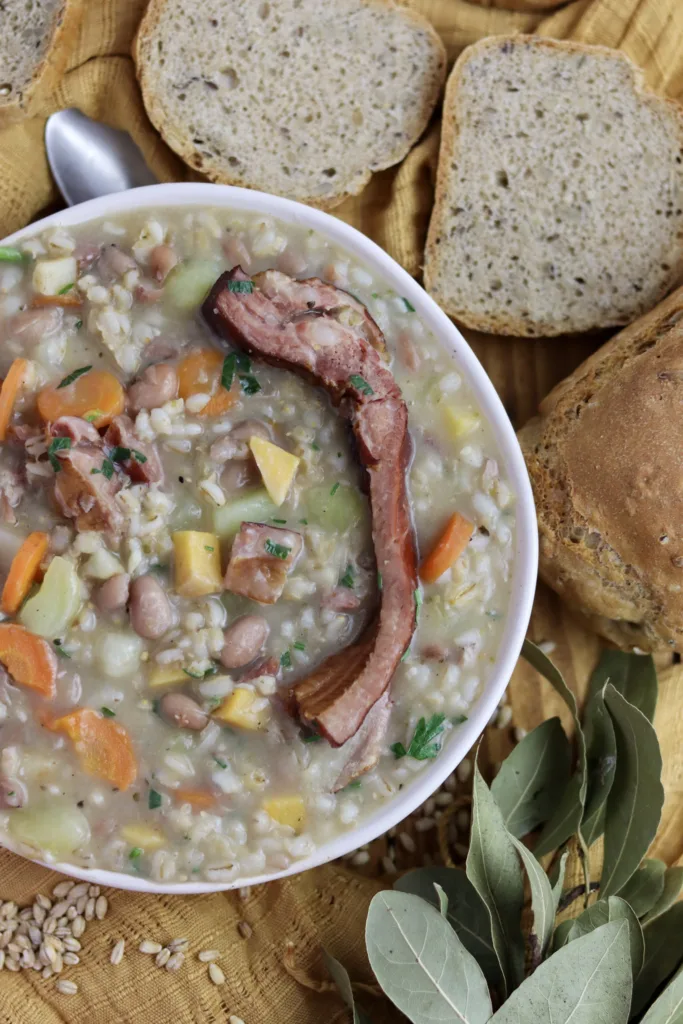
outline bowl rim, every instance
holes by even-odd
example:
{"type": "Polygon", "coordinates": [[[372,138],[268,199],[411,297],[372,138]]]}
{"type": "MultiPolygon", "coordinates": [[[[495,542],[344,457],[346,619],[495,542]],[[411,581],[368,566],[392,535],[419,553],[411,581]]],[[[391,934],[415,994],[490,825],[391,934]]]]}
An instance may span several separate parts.
{"type": "MultiPolygon", "coordinates": [[[[384,277],[388,284],[410,301],[423,323],[454,356],[458,371],[463,374],[491,428],[516,499],[515,550],[506,625],[487,681],[466,722],[450,733],[439,756],[417,773],[403,789],[361,820],[360,824],[319,845],[311,855],[296,861],[286,869],[233,880],[227,883],[197,882],[161,883],[102,868],[82,868],[61,862],[27,858],[54,871],[95,884],[144,893],[185,895],[224,891],[282,879],[332,861],[379,837],[404,819],[432,795],[470,751],[494,713],[512,675],[531,614],[538,564],[538,537],[532,489],[519,443],[501,400],[485,370],[458,329],[413,277],[376,243],[350,225],[328,213],[282,197],[232,186],[203,183],[162,183],[107,195],[58,211],[9,235],[0,244],[12,245],[52,227],[73,226],[141,209],[210,207],[260,213],[292,225],[312,228],[384,277]]],[[[26,857],[13,841],[0,837],[0,846],[26,857]]]]}

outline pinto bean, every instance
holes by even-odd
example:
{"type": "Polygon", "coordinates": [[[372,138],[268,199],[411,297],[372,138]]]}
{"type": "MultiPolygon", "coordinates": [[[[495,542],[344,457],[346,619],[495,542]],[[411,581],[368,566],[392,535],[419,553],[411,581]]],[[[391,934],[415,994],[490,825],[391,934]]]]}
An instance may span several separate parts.
{"type": "Polygon", "coordinates": [[[256,615],[246,615],[233,623],[224,633],[224,645],[220,655],[221,664],[228,669],[236,669],[244,667],[254,660],[261,650],[270,632],[270,626],[264,617],[256,615]]]}
{"type": "Polygon", "coordinates": [[[220,484],[223,490],[229,495],[257,481],[258,475],[255,464],[253,460],[247,461],[236,460],[227,463],[220,476],[220,484]]]}
{"type": "Polygon", "coordinates": [[[158,282],[163,282],[171,270],[178,263],[178,256],[172,246],[165,244],[161,244],[153,248],[150,254],[150,266],[154,277],[158,282]]]}
{"type": "Polygon", "coordinates": [[[128,390],[128,408],[134,414],[143,409],[157,408],[176,397],[178,386],[178,378],[176,370],[172,365],[165,363],[157,363],[144,370],[141,376],[128,390]]]}
{"type": "Polygon", "coordinates": [[[139,577],[133,581],[130,587],[130,620],[133,630],[140,636],[147,639],[158,639],[173,625],[173,611],[169,601],[161,585],[154,576],[147,575],[139,577]]]}
{"type": "Polygon", "coordinates": [[[97,269],[103,281],[107,284],[111,284],[130,270],[137,269],[137,264],[134,258],[126,253],[115,244],[104,246],[97,262],[97,269]]]}
{"type": "Polygon", "coordinates": [[[228,434],[222,436],[212,444],[209,454],[211,459],[216,462],[224,462],[235,459],[248,459],[251,454],[248,443],[252,436],[257,436],[267,440],[272,440],[272,432],[266,423],[257,419],[247,419],[235,425],[228,434]]]}
{"type": "Polygon", "coordinates": [[[199,704],[185,694],[177,693],[167,693],[160,699],[159,710],[164,719],[180,728],[188,729],[194,731],[202,731],[208,723],[208,717],[199,704]]]}
{"type": "Polygon", "coordinates": [[[98,587],[93,596],[93,600],[98,610],[104,613],[109,613],[123,609],[128,602],[130,582],[130,577],[126,574],[118,574],[105,581],[98,587]]]}

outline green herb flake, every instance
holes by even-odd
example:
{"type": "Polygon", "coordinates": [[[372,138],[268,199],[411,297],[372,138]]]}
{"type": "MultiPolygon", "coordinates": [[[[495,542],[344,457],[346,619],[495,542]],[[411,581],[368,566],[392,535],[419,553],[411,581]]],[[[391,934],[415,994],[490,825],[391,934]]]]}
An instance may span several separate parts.
{"type": "Polygon", "coordinates": [[[380,298],[380,293],[374,292],[370,294],[372,298],[376,299],[380,298]]]}
{"type": "Polygon", "coordinates": [[[413,313],[416,311],[414,306],[409,302],[409,300],[402,296],[402,300],[404,304],[406,312],[413,313]]]}
{"type": "Polygon", "coordinates": [[[75,329],[80,330],[83,325],[83,321],[80,319],[78,320],[77,320],[75,324],[75,329]]]}
{"type": "Polygon", "coordinates": [[[432,715],[428,721],[423,717],[419,720],[412,739],[407,749],[400,743],[393,744],[390,748],[397,759],[407,755],[417,760],[425,760],[435,758],[441,750],[440,742],[433,741],[442,733],[446,715],[440,713],[432,715]]]}
{"type": "Polygon", "coordinates": [[[423,603],[423,599],[422,594],[418,587],[414,592],[414,596],[416,612],[419,614],[420,609],[423,603]]]}
{"type": "Polygon", "coordinates": [[[313,733],[308,735],[302,736],[302,742],[308,744],[320,742],[322,738],[319,734],[313,733]]]}
{"type": "Polygon", "coordinates": [[[374,394],[374,391],[370,384],[360,375],[354,374],[349,377],[349,382],[357,391],[366,396],[370,396],[374,394]]]}
{"type": "Polygon", "coordinates": [[[213,553],[215,549],[213,548],[215,547],[208,545],[204,545],[204,550],[210,553],[213,553]]]}
{"type": "Polygon", "coordinates": [[[94,409],[86,413],[84,417],[85,420],[91,423],[98,419],[104,415],[103,411],[98,409],[94,409]]]}
{"type": "Polygon", "coordinates": [[[55,473],[61,471],[61,465],[56,453],[57,451],[70,449],[72,445],[71,439],[67,437],[57,437],[52,439],[48,448],[48,458],[55,473]]]}
{"type": "Polygon", "coordinates": [[[313,451],[319,452],[321,449],[319,445],[317,443],[313,442],[310,446],[313,451]]]}
{"type": "Polygon", "coordinates": [[[239,379],[242,392],[247,395],[252,395],[261,391],[261,385],[255,377],[251,375],[240,375],[239,379]]]}
{"type": "Polygon", "coordinates": [[[308,525],[308,520],[304,518],[303,518],[299,520],[299,524],[304,525],[308,525]]]}
{"type": "Polygon", "coordinates": [[[377,584],[380,591],[382,590],[383,585],[383,581],[381,572],[377,571],[377,584]]]}
{"type": "Polygon", "coordinates": [[[71,282],[59,290],[57,294],[62,295],[67,294],[70,290],[74,288],[76,282],[71,282]]]}
{"type": "Polygon", "coordinates": [[[25,262],[28,258],[25,254],[15,247],[0,246],[0,263],[20,263],[25,262]]]}
{"type": "Polygon", "coordinates": [[[346,569],[345,573],[339,581],[339,585],[349,589],[353,589],[355,582],[355,578],[352,566],[349,564],[346,569]]]}
{"type": "Polygon", "coordinates": [[[161,805],[162,801],[161,794],[153,789],[149,789],[148,808],[152,810],[158,809],[161,805]]]}
{"type": "Polygon", "coordinates": [[[468,721],[468,716],[463,714],[457,714],[459,715],[452,716],[450,720],[454,726],[458,726],[468,721]]]}
{"type": "Polygon", "coordinates": [[[396,760],[406,756],[407,752],[403,744],[399,742],[390,745],[390,750],[394,753],[396,760]]]}
{"type": "Polygon", "coordinates": [[[196,673],[183,667],[183,672],[191,678],[199,680],[203,680],[216,674],[217,672],[215,665],[213,665],[203,672],[196,673]]]}
{"type": "Polygon", "coordinates": [[[341,791],[345,792],[351,790],[356,790],[361,788],[362,784],[361,780],[353,780],[341,791]]]}
{"type": "Polygon", "coordinates": [[[106,706],[102,706],[101,711],[102,715],[107,718],[111,718],[116,717],[116,712],[106,706]]]}
{"type": "Polygon", "coordinates": [[[70,374],[61,380],[57,387],[57,390],[67,387],[80,377],[92,370],[92,365],[88,365],[83,367],[82,367],[75,370],[70,374]]]}
{"type": "Polygon", "coordinates": [[[125,462],[129,460],[131,456],[131,449],[124,447],[117,446],[112,449],[110,456],[112,462],[125,462]]]}
{"type": "Polygon", "coordinates": [[[305,643],[302,641],[295,641],[293,645],[293,647],[297,650],[301,651],[305,651],[306,647],[305,643]]]}
{"type": "Polygon", "coordinates": [[[290,650],[286,650],[281,656],[280,661],[280,665],[284,668],[291,668],[292,663],[290,650]]]}
{"type": "Polygon", "coordinates": [[[91,475],[95,475],[100,474],[104,475],[106,479],[111,480],[114,473],[114,462],[109,458],[105,458],[100,469],[91,469],[91,475]]]}
{"type": "Polygon", "coordinates": [[[340,482],[336,482],[333,486],[330,491],[330,496],[334,496],[338,490],[340,486],[340,482]]]}
{"type": "Polygon", "coordinates": [[[138,859],[142,856],[143,852],[142,848],[138,847],[133,847],[129,853],[129,858],[132,862],[138,859]]]}
{"type": "Polygon", "coordinates": [[[251,294],[255,288],[252,280],[231,280],[227,282],[228,291],[234,293],[251,294]]]}
{"type": "Polygon", "coordinates": [[[265,551],[272,556],[282,560],[286,560],[292,549],[284,545],[272,542],[270,539],[266,539],[265,544],[265,551]]]}
{"type": "Polygon", "coordinates": [[[277,518],[272,518],[271,521],[272,522],[279,525],[285,525],[287,521],[285,519],[277,518]]]}
{"type": "Polygon", "coordinates": [[[152,713],[159,715],[160,711],[160,700],[161,699],[157,698],[152,701],[152,713]]]}
{"type": "Polygon", "coordinates": [[[61,647],[62,641],[60,640],[54,640],[53,643],[56,649],[58,655],[62,657],[71,660],[71,655],[61,647]]]}
{"type": "Polygon", "coordinates": [[[221,376],[221,385],[225,390],[230,391],[234,380],[236,365],[236,355],[232,353],[225,357],[223,364],[221,376]]]}
{"type": "Polygon", "coordinates": [[[228,765],[226,761],[214,755],[213,759],[219,766],[222,769],[226,769],[228,765]]]}

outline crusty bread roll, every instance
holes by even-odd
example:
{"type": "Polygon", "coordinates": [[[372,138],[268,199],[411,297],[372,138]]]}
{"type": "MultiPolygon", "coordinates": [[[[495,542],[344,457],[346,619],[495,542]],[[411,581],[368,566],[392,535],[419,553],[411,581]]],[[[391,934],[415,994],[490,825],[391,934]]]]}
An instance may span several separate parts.
{"type": "Polygon", "coordinates": [[[533,485],[539,522],[542,578],[561,595],[591,618],[596,630],[622,647],[683,650],[683,287],[650,312],[614,337],[547,396],[540,406],[540,416],[528,422],[519,435],[533,485]]]}

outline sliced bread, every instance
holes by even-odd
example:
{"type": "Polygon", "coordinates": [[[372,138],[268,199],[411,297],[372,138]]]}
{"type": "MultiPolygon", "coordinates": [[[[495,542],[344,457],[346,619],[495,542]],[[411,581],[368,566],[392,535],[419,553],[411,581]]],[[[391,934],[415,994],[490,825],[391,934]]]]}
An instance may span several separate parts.
{"type": "Polygon", "coordinates": [[[259,189],[329,208],[363,189],[373,172],[399,162],[424,130],[443,87],[445,75],[445,50],[437,34],[424,18],[390,0],[274,0],[204,0],[198,5],[182,0],[151,0],[139,29],[133,50],[146,111],[164,139],[186,162],[215,181],[259,189]]]}
{"type": "Polygon", "coordinates": [[[70,45],[75,42],[74,36],[78,30],[84,9],[85,0],[3,0],[0,4],[0,110],[0,125],[9,124],[31,114],[35,108],[55,87],[66,65],[70,45]]]}
{"type": "Polygon", "coordinates": [[[641,72],[623,55],[610,49],[530,37],[489,37],[463,51],[447,84],[435,204],[426,245],[425,278],[427,289],[449,314],[475,329],[521,336],[549,336],[629,323],[649,309],[683,278],[683,108],[646,90],[641,72]]]}

